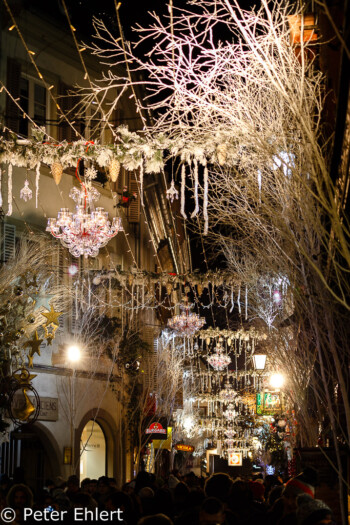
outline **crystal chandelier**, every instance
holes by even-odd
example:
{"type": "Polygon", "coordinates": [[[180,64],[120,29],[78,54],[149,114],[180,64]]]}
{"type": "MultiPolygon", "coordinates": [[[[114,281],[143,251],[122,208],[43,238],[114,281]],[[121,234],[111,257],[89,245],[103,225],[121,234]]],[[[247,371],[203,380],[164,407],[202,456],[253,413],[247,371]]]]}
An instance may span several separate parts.
{"type": "Polygon", "coordinates": [[[168,319],[168,327],[177,332],[184,335],[189,336],[193,336],[205,323],[205,319],[194,313],[191,310],[192,305],[185,304],[180,306],[181,313],[172,317],[173,318],[168,319]]]}
{"type": "Polygon", "coordinates": [[[207,360],[210,365],[217,371],[221,371],[225,368],[231,363],[231,359],[228,355],[224,354],[223,348],[220,342],[218,342],[215,349],[215,353],[208,357],[207,360]]]}
{"type": "Polygon", "coordinates": [[[69,195],[76,203],[76,213],[71,213],[68,208],[62,208],[58,214],[57,219],[53,218],[49,218],[46,230],[51,233],[54,237],[59,238],[63,246],[69,249],[69,251],[73,256],[78,257],[81,255],[95,257],[98,255],[100,248],[104,247],[118,232],[123,230],[120,217],[114,217],[112,223],[108,220],[108,213],[101,207],[94,208],[94,201],[98,200],[100,196],[99,192],[91,185],[91,180],[85,184],[79,189],[74,186],[69,195]]]}
{"type": "Polygon", "coordinates": [[[223,389],[220,392],[219,397],[222,402],[226,402],[227,403],[234,400],[237,396],[237,392],[234,390],[229,382],[226,382],[223,389]]]}
{"type": "Polygon", "coordinates": [[[236,417],[236,413],[234,405],[231,403],[230,403],[225,411],[223,411],[223,416],[227,419],[231,421],[236,417]]]}

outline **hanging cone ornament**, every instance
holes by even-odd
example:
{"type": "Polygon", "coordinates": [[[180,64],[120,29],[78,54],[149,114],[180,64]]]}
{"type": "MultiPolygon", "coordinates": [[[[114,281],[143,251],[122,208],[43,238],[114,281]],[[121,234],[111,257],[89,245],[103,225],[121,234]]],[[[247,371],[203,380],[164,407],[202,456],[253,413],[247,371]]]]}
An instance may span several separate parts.
{"type": "Polygon", "coordinates": [[[227,148],[226,144],[220,144],[219,146],[218,144],[216,151],[219,164],[222,166],[226,163],[227,155],[227,148]]]}
{"type": "Polygon", "coordinates": [[[121,166],[119,161],[118,160],[114,158],[111,162],[108,168],[111,181],[114,182],[116,182],[118,178],[121,166]]]}
{"type": "Polygon", "coordinates": [[[63,172],[63,168],[62,164],[58,162],[54,162],[51,166],[51,172],[54,180],[57,186],[60,183],[63,172]]]}

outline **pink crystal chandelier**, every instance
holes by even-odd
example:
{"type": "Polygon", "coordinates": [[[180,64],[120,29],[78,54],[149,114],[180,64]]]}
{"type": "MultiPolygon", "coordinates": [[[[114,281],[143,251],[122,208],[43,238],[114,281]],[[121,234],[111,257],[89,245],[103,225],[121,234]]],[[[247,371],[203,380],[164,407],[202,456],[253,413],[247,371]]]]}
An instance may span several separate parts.
{"type": "Polygon", "coordinates": [[[196,332],[202,328],[205,323],[205,319],[196,314],[191,311],[192,305],[188,305],[187,303],[180,306],[181,313],[172,317],[168,321],[168,327],[175,331],[180,335],[193,336],[196,332]]]}
{"type": "Polygon", "coordinates": [[[100,196],[99,192],[91,185],[91,180],[84,184],[82,184],[80,189],[74,187],[71,191],[69,195],[76,203],[76,213],[71,213],[68,208],[62,208],[58,214],[57,219],[53,218],[49,218],[46,230],[51,233],[54,237],[59,238],[63,246],[67,248],[74,257],[78,257],[82,255],[87,258],[88,256],[95,257],[98,255],[100,248],[104,247],[107,243],[123,229],[120,217],[114,217],[112,223],[108,220],[108,213],[101,207],[94,208],[94,201],[98,200],[100,196]]]}
{"type": "Polygon", "coordinates": [[[226,382],[223,389],[220,391],[219,396],[220,400],[227,403],[231,401],[237,397],[237,392],[234,390],[229,382],[226,382]]]}
{"type": "Polygon", "coordinates": [[[231,358],[227,355],[225,354],[221,343],[219,342],[218,342],[215,349],[215,353],[208,357],[207,360],[210,365],[217,371],[221,371],[228,366],[231,362],[231,358]]]}
{"type": "Polygon", "coordinates": [[[230,421],[234,420],[236,416],[236,413],[234,405],[231,403],[230,403],[225,411],[223,411],[223,416],[230,421]]]}

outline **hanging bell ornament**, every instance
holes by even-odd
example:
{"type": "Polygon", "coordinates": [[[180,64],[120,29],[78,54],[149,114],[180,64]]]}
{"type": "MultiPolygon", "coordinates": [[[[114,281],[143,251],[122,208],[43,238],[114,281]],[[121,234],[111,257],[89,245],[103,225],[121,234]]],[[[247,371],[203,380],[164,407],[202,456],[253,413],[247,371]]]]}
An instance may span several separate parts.
{"type": "Polygon", "coordinates": [[[209,345],[211,341],[210,337],[207,337],[206,340],[206,344],[209,345]]]}
{"type": "Polygon", "coordinates": [[[172,285],[168,283],[166,286],[166,288],[168,296],[171,296],[172,290],[173,290],[172,285]]]}
{"type": "Polygon", "coordinates": [[[218,160],[220,166],[222,166],[226,163],[227,155],[227,148],[226,144],[221,144],[217,146],[216,152],[218,160]]]}
{"type": "Polygon", "coordinates": [[[230,347],[232,342],[230,337],[229,339],[228,337],[227,341],[227,345],[230,347]]]}
{"type": "Polygon", "coordinates": [[[57,186],[60,183],[63,172],[63,168],[62,164],[58,162],[54,162],[51,166],[51,172],[54,180],[57,186]]]}
{"type": "Polygon", "coordinates": [[[203,288],[202,284],[198,284],[197,287],[197,291],[199,296],[201,296],[203,292],[203,288]]]}
{"type": "Polygon", "coordinates": [[[115,158],[113,158],[108,168],[111,181],[114,182],[116,182],[118,178],[121,166],[119,161],[115,158]]]}

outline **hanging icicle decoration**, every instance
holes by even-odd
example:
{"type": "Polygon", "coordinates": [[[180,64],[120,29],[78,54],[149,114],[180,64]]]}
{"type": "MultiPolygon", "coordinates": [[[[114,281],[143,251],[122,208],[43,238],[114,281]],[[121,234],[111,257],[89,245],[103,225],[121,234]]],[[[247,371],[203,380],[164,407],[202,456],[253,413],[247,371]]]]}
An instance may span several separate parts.
{"type": "Polygon", "coordinates": [[[3,203],[2,194],[2,171],[0,167],[0,206],[1,208],[3,203]]]}
{"type": "Polygon", "coordinates": [[[247,311],[248,313],[248,293],[247,284],[245,287],[245,320],[247,320],[248,315],[247,311]]]}
{"type": "Polygon", "coordinates": [[[229,312],[230,314],[233,311],[234,307],[234,299],[233,290],[233,286],[231,286],[231,305],[232,305],[229,312]]]}
{"type": "Polygon", "coordinates": [[[262,182],[262,178],[260,170],[258,170],[257,178],[258,182],[259,196],[259,203],[261,203],[261,194],[262,182]]]}
{"type": "Polygon", "coordinates": [[[182,165],[181,178],[181,214],[186,220],[187,218],[187,216],[185,212],[185,179],[186,175],[185,170],[185,164],[182,165]]]}
{"type": "Polygon", "coordinates": [[[13,215],[12,214],[12,174],[13,168],[12,164],[9,164],[8,171],[8,210],[6,215],[9,216],[13,215]]]}
{"type": "Polygon", "coordinates": [[[144,177],[144,170],[143,163],[143,159],[141,159],[140,172],[140,201],[142,206],[144,205],[143,196],[144,177]]]}
{"type": "Polygon", "coordinates": [[[208,235],[208,171],[207,166],[205,166],[204,171],[204,186],[203,207],[204,227],[204,235],[208,235]]]}
{"type": "Polygon", "coordinates": [[[193,218],[198,214],[199,210],[198,191],[198,163],[196,159],[194,159],[194,174],[193,172],[194,178],[194,194],[195,204],[195,208],[191,215],[191,218],[193,218]]]}
{"type": "Polygon", "coordinates": [[[241,313],[240,297],[241,291],[241,287],[239,286],[238,294],[237,298],[237,302],[239,313],[240,315],[241,313]]]}
{"type": "Polygon", "coordinates": [[[36,186],[36,208],[38,208],[38,202],[39,188],[40,170],[40,162],[39,162],[36,167],[36,178],[35,182],[36,186]]]}

